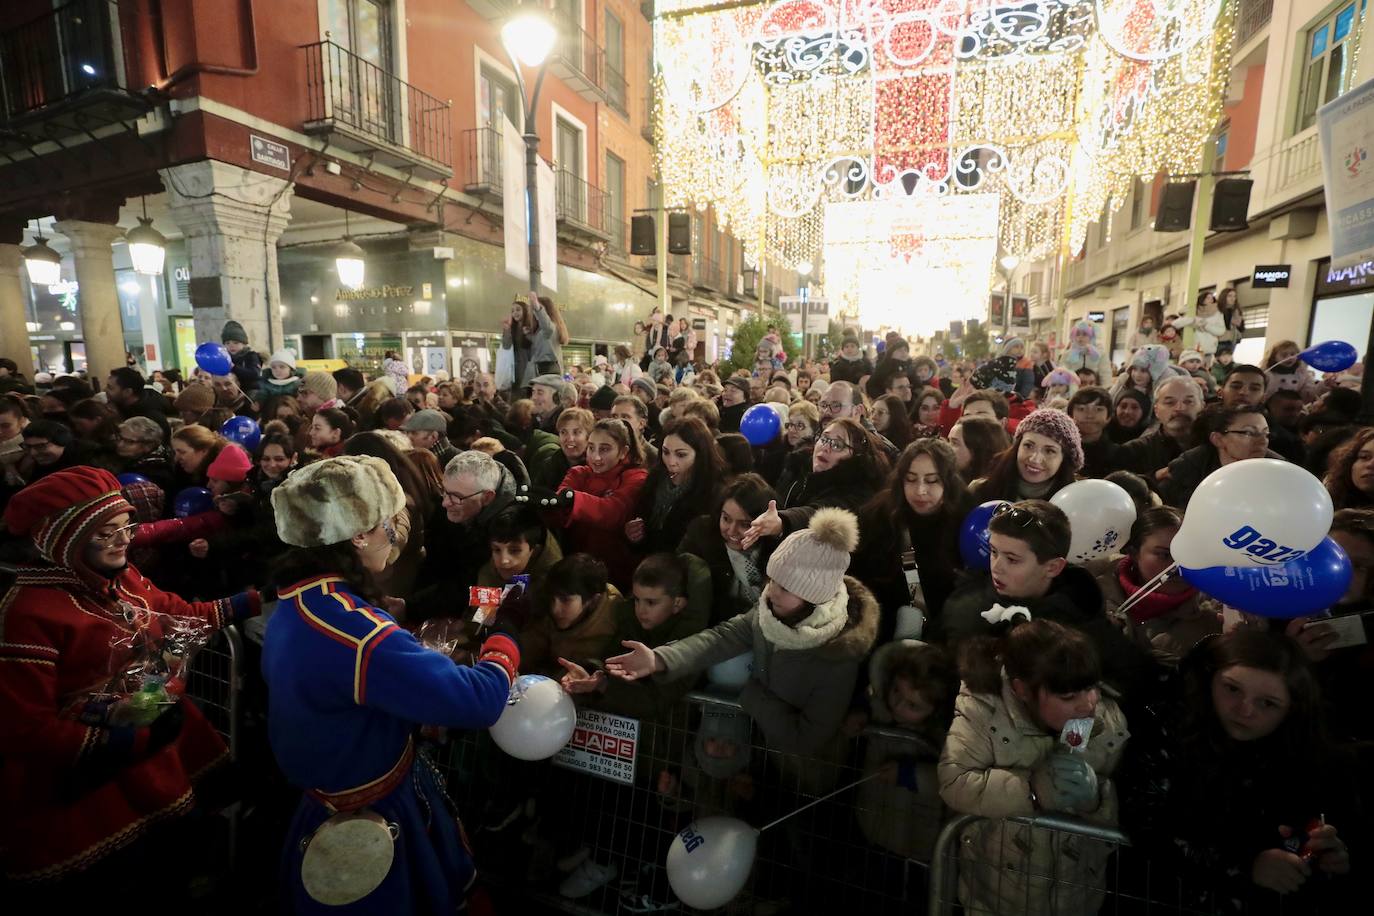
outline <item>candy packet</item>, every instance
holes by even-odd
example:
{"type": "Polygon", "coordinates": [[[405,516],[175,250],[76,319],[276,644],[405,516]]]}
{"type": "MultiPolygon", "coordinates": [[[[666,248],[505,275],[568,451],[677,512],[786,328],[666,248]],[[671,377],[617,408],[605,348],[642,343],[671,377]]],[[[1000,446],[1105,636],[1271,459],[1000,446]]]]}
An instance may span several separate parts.
{"type": "Polygon", "coordinates": [[[1072,719],[1066,722],[1061,732],[1060,741],[1072,753],[1085,753],[1095,720],[1089,717],[1072,719]]]}

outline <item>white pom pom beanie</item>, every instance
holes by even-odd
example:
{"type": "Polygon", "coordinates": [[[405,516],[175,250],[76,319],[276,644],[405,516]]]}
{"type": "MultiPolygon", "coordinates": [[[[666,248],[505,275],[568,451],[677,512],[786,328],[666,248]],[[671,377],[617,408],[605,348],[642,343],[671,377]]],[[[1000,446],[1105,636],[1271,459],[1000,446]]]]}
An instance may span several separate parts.
{"type": "Polygon", "coordinates": [[[851,553],[857,548],[859,539],[857,520],[853,513],[840,508],[822,508],[813,515],[807,528],[788,536],[771,556],[767,568],[768,577],[780,586],[810,604],[823,605],[831,601],[842,589],[844,575],[849,566],[851,553]]]}

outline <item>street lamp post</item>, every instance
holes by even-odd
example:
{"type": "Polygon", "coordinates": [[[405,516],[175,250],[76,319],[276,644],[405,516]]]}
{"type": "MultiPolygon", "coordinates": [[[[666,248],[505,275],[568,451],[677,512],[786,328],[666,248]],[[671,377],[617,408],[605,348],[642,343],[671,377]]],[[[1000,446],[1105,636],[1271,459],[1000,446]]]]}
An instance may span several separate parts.
{"type": "Polygon", "coordinates": [[[501,29],[502,41],[515,72],[524,112],[524,138],[526,150],[526,192],[529,286],[532,293],[537,294],[540,288],[541,268],[538,211],[538,163],[539,141],[536,110],[547,68],[547,59],[557,39],[557,30],[542,7],[535,2],[520,5],[501,29]],[[538,70],[532,94],[528,93],[521,64],[538,70]]]}
{"type": "Polygon", "coordinates": [[[999,258],[999,265],[1004,278],[1004,298],[1003,311],[1004,315],[1003,338],[1008,337],[1010,333],[1011,313],[1012,308],[1011,299],[1011,287],[1014,274],[1020,263],[1020,258],[1012,253],[999,258]]]}

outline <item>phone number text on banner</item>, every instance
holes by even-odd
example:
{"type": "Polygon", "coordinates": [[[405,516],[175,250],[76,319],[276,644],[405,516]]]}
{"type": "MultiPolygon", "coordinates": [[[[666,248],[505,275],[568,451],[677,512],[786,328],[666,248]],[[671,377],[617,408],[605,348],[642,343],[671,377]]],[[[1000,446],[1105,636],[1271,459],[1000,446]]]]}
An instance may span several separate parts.
{"type": "Polygon", "coordinates": [[[590,710],[580,710],[578,716],[577,725],[569,742],[553,759],[554,765],[583,772],[626,785],[633,784],[640,723],[636,719],[590,710]]]}

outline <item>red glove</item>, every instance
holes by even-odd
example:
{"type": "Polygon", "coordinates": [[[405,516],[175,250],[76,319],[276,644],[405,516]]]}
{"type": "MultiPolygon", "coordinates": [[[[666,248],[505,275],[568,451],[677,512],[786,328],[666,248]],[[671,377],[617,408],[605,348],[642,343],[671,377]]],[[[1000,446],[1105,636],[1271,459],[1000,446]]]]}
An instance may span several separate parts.
{"type": "Polygon", "coordinates": [[[518,675],[520,660],[520,652],[518,644],[510,637],[501,633],[496,633],[482,643],[477,662],[492,662],[500,666],[507,673],[509,681],[513,682],[518,675]]]}

